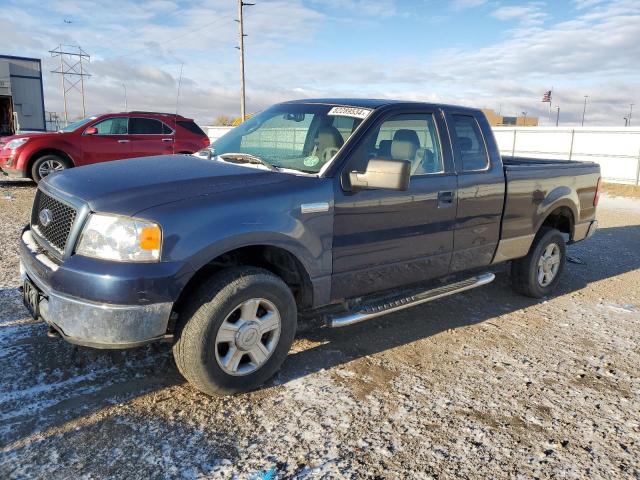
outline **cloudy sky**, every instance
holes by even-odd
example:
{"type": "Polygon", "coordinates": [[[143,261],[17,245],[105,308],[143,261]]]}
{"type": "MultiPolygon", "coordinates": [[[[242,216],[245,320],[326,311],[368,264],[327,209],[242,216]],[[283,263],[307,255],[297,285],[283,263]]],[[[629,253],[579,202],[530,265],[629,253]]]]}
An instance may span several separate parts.
{"type": "MultiPolygon", "coordinates": [[[[277,101],[303,97],[340,96],[397,98],[456,103],[499,110],[506,116],[525,111],[547,123],[548,105],[540,102],[544,91],[553,88],[553,104],[561,106],[561,124],[580,124],[584,95],[589,95],[586,118],[586,125],[622,125],[630,103],[636,103],[640,121],[640,0],[555,0],[551,1],[463,0],[252,0],[257,5],[245,8],[247,111],[257,111],[277,101]]],[[[219,114],[239,115],[239,78],[235,0],[177,1],[85,0],[0,0],[0,54],[41,57],[45,72],[45,104],[48,111],[62,112],[61,80],[48,72],[58,65],[48,52],[59,44],[81,45],[91,56],[87,86],[88,113],[123,110],[125,83],[129,109],[174,111],[179,73],[183,64],[179,111],[205,125],[219,114]]],[[[70,98],[70,110],[74,118],[81,113],[79,98],[70,98]]]]}

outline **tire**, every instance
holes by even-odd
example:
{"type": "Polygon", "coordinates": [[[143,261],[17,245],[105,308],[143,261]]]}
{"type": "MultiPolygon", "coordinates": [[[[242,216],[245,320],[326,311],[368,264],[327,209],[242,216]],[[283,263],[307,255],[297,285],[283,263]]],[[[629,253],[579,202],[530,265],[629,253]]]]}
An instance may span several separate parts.
{"type": "Polygon", "coordinates": [[[512,284],[515,291],[529,297],[536,298],[541,298],[550,294],[555,290],[564,271],[566,259],[566,247],[564,237],[558,230],[548,227],[542,227],[536,236],[527,256],[513,261],[511,271],[512,284]],[[546,265],[541,265],[543,255],[554,260],[547,260],[546,265]],[[553,267],[556,263],[558,267],[553,267]]]}
{"type": "Polygon", "coordinates": [[[195,388],[209,395],[226,395],[252,390],[263,384],[276,373],[287,356],[295,335],[297,320],[297,307],[290,289],[281,279],[267,270],[251,267],[233,267],[219,272],[209,279],[190,296],[181,312],[181,319],[176,330],[173,353],[179,371],[195,388]],[[279,317],[279,329],[266,330],[274,325],[279,317]]]}
{"type": "Polygon", "coordinates": [[[72,167],[71,163],[66,159],[57,155],[44,155],[44,156],[37,158],[34,162],[31,168],[31,175],[33,180],[37,183],[48,174],[53,172],[54,171],[61,171],[72,167]],[[44,172],[49,171],[49,173],[44,172]]]}

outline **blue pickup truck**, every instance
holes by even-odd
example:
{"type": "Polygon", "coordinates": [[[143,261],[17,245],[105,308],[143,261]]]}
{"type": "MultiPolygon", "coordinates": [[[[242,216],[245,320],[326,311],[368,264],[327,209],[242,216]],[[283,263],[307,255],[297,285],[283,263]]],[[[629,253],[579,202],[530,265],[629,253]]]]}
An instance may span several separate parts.
{"type": "Polygon", "coordinates": [[[128,348],[159,340],[172,341],[177,368],[195,387],[209,394],[228,394],[255,388],[273,376],[287,356],[301,315],[321,318],[328,327],[342,327],[486,284],[493,280],[492,266],[510,260],[513,285],[518,292],[538,299],[551,293],[560,280],[565,263],[565,246],[594,234],[600,183],[599,165],[592,163],[501,157],[488,122],[479,109],[401,101],[353,99],[319,99],[280,103],[247,120],[195,156],[158,156],[77,168],[47,176],[38,186],[30,224],[22,231],[21,268],[25,304],[33,316],[50,324],[50,333],[73,343],[96,348],[128,348]]]}

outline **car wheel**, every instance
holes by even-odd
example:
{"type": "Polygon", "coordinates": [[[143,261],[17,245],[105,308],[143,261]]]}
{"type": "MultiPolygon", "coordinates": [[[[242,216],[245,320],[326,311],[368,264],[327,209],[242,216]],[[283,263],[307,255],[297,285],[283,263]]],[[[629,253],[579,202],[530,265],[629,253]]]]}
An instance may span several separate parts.
{"type": "Polygon", "coordinates": [[[566,257],[566,245],[563,235],[556,229],[543,226],[538,233],[527,256],[513,261],[511,273],[513,286],[516,291],[524,295],[535,298],[541,298],[553,292],[559,282],[565,267],[566,257]]]}
{"type": "Polygon", "coordinates": [[[173,353],[179,371],[196,388],[209,395],[220,395],[236,393],[255,389],[274,375],[280,367],[287,355],[295,335],[297,316],[296,303],[289,287],[278,277],[266,270],[250,267],[236,267],[221,271],[206,282],[191,296],[180,313],[181,320],[176,330],[173,353]]]}
{"type": "Polygon", "coordinates": [[[57,155],[45,155],[35,160],[32,166],[31,172],[33,180],[37,183],[43,178],[48,175],[55,172],[64,170],[71,167],[71,165],[69,161],[57,155]]]}

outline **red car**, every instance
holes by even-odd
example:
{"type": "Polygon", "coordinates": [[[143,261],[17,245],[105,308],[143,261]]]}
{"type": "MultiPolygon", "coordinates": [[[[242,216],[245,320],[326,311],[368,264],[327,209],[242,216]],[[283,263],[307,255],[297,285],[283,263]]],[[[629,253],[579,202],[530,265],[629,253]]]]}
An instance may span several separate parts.
{"type": "Polygon", "coordinates": [[[86,118],[71,124],[57,132],[23,134],[0,138],[0,169],[14,177],[30,178],[37,182],[50,173],[68,168],[113,160],[158,155],[180,153],[193,153],[209,145],[210,141],[205,133],[190,119],[174,114],[135,112],[107,114],[86,118]]]}

